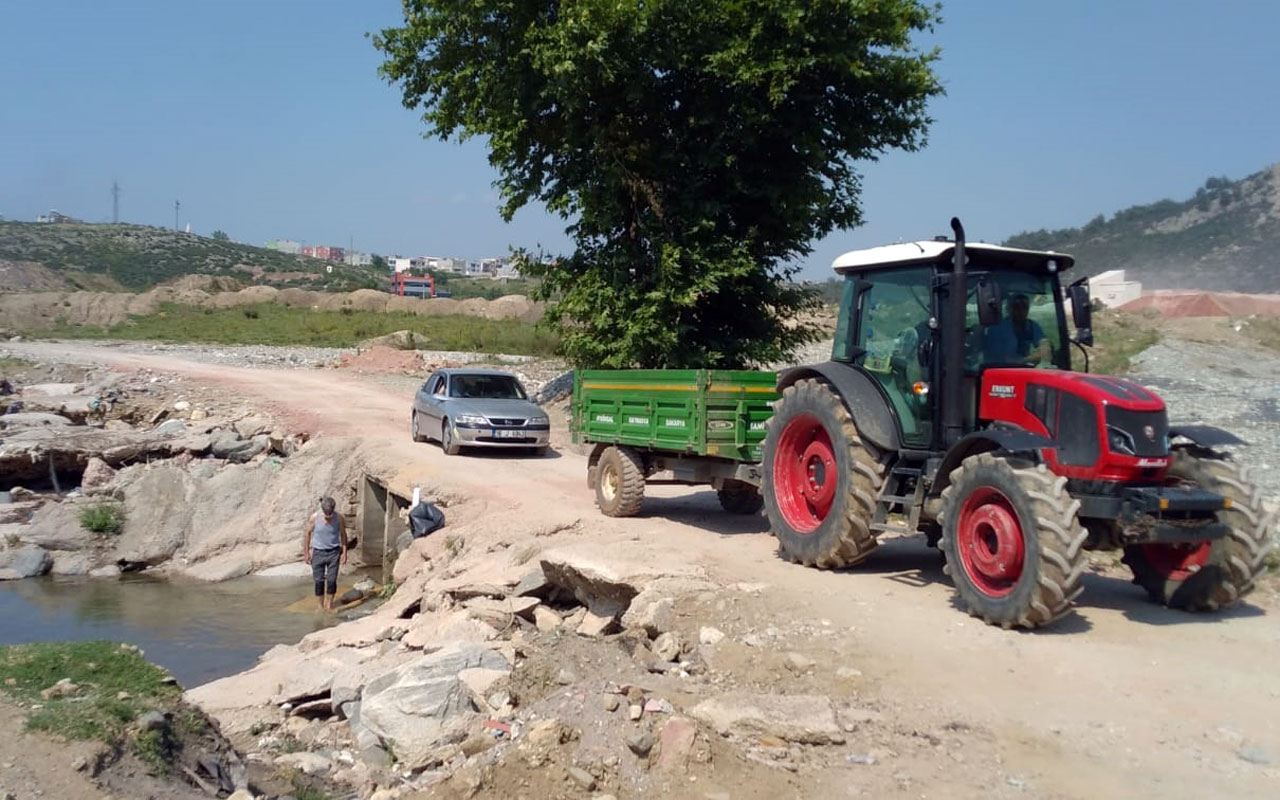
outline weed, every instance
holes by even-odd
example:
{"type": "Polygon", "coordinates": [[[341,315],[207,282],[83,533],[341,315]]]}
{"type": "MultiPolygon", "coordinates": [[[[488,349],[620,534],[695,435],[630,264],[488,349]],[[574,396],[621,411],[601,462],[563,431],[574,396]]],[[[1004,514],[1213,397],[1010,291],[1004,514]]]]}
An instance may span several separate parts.
{"type": "Polygon", "coordinates": [[[150,769],[153,775],[163,776],[168,774],[172,762],[181,745],[173,736],[171,731],[167,727],[160,730],[145,730],[138,733],[134,741],[134,748],[137,755],[150,769]]]}
{"type": "Polygon", "coordinates": [[[377,595],[378,599],[385,600],[390,598],[395,592],[398,587],[398,583],[393,579],[388,579],[378,590],[377,595]]]}
{"type": "Polygon", "coordinates": [[[10,357],[0,358],[0,374],[11,370],[23,368],[31,366],[32,363],[20,358],[10,357]]]}
{"type": "Polygon", "coordinates": [[[259,318],[260,314],[257,308],[252,307],[242,308],[243,315],[248,319],[255,320],[259,318]]]}
{"type": "Polygon", "coordinates": [[[28,718],[26,727],[60,735],[70,739],[96,739],[115,744],[123,738],[128,726],[142,711],[180,699],[181,689],[165,682],[167,673],[144,660],[136,649],[104,641],[29,644],[0,648],[0,688],[15,699],[40,706],[28,718]],[[81,688],[66,696],[42,697],[40,693],[65,678],[81,688]]]}
{"type": "Polygon", "coordinates": [[[257,737],[270,730],[272,726],[263,722],[254,722],[248,730],[249,736],[257,737]]]}
{"type": "MultiPolygon", "coordinates": [[[[1103,311],[1094,315],[1094,327],[1095,345],[1090,354],[1090,372],[1106,374],[1125,374],[1129,369],[1132,357],[1157,343],[1160,337],[1153,321],[1143,316],[1118,312],[1103,311]]],[[[1083,363],[1079,363],[1076,368],[1083,369],[1083,363]]]]}
{"type": "Polygon", "coordinates": [[[123,529],[125,521],[125,510],[123,505],[113,502],[105,502],[84,507],[79,511],[79,520],[83,528],[95,533],[106,534],[119,534],[123,529]]]}
{"type": "Polygon", "coordinates": [[[22,541],[19,535],[13,533],[9,533],[5,535],[6,544],[11,548],[14,548],[20,545],[22,541]]]}
{"type": "Polygon", "coordinates": [[[456,537],[452,535],[446,535],[445,540],[445,548],[451,558],[456,556],[460,553],[464,543],[463,537],[456,537]]]}
{"type": "Polygon", "coordinates": [[[294,791],[293,795],[296,800],[331,800],[331,796],[317,788],[306,784],[300,775],[295,774],[291,780],[292,787],[294,791]]]}

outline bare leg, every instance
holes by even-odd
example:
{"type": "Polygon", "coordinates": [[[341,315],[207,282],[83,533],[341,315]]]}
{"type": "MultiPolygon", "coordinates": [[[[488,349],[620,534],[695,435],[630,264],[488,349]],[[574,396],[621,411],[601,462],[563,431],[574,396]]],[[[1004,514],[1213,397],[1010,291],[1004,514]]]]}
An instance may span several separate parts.
{"type": "Polygon", "coordinates": [[[325,603],[325,611],[333,611],[335,606],[336,594],[327,595],[327,599],[325,603]]]}

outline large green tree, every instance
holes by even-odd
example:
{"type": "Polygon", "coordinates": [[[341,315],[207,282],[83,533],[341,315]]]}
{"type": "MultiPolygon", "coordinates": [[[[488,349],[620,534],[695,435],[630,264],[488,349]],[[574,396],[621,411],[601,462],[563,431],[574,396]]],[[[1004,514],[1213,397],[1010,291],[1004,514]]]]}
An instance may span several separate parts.
{"type": "Polygon", "coordinates": [[[910,38],[937,22],[937,6],[906,0],[404,0],[405,24],[372,37],[384,57],[381,75],[401,87],[405,107],[421,109],[430,134],[445,139],[485,136],[507,220],[524,205],[538,200],[568,220],[575,251],[558,259],[528,258],[521,271],[541,279],[539,293],[556,301],[551,313],[569,356],[579,364],[599,366],[742,366],[779,359],[815,335],[795,319],[813,303],[812,295],[788,280],[816,237],[861,223],[857,163],[894,148],[913,150],[922,146],[928,123],[926,101],[942,91],[931,67],[937,53],[917,51],[910,38]]]}

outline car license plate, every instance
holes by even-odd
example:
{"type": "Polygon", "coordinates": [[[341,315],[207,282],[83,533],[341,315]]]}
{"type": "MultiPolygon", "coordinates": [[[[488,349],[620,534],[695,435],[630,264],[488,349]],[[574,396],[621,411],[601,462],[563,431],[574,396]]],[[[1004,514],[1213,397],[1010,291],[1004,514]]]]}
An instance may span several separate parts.
{"type": "Polygon", "coordinates": [[[524,438],[525,434],[524,431],[518,430],[505,430],[493,429],[493,438],[524,438]]]}

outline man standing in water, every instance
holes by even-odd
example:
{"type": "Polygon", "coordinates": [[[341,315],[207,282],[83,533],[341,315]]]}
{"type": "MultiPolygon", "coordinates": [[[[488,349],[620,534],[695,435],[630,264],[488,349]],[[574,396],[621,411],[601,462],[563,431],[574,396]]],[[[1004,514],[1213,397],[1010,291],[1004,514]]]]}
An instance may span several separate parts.
{"type": "Polygon", "coordinates": [[[321,611],[332,611],[336,597],[339,566],[346,563],[348,543],[342,518],[335,511],[336,504],[331,496],[321,498],[320,511],[311,513],[305,529],[303,546],[305,562],[312,566],[315,594],[321,611]]]}

